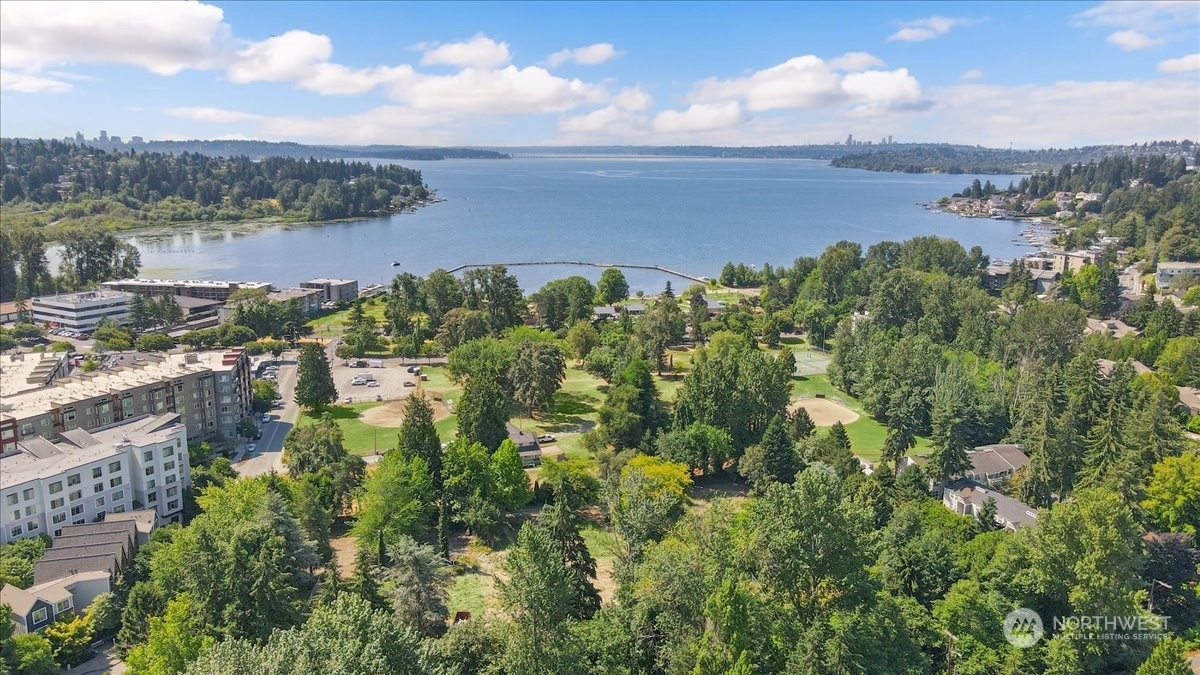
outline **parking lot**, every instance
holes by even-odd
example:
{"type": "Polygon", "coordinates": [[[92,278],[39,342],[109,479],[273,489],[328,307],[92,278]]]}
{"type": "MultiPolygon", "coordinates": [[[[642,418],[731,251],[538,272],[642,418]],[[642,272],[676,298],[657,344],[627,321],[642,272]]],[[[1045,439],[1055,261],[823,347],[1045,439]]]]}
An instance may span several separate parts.
{"type": "Polygon", "coordinates": [[[371,368],[347,367],[344,360],[335,360],[332,364],[333,378],[339,394],[339,402],[345,402],[348,396],[354,402],[373,401],[377,400],[388,401],[403,399],[416,390],[416,386],[405,386],[406,382],[415,385],[420,376],[406,372],[407,368],[392,362],[385,361],[385,368],[371,368]],[[355,385],[351,383],[356,377],[373,378],[379,386],[371,386],[367,384],[355,385]]]}

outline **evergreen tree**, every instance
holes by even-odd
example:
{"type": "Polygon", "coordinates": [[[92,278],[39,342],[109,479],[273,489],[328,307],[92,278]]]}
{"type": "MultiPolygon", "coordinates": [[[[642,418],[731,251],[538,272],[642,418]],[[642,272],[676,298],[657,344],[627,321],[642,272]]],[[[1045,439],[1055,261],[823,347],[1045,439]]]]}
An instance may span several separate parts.
{"type": "Polygon", "coordinates": [[[1192,671],[1185,654],[1183,641],[1173,637],[1167,637],[1158,641],[1149,656],[1137,670],[1135,675],[1191,675],[1192,671]]]}
{"type": "Polygon", "coordinates": [[[507,425],[510,415],[510,401],[499,384],[495,380],[485,377],[471,377],[464,388],[463,393],[456,407],[459,434],[472,442],[480,443],[491,452],[497,449],[502,441],[508,438],[507,425]]]}
{"type": "Polygon", "coordinates": [[[389,581],[388,590],[394,615],[403,624],[411,627],[421,635],[437,637],[445,631],[448,612],[446,604],[448,596],[447,589],[450,578],[450,566],[447,560],[434,551],[432,547],[420,544],[409,537],[401,537],[388,547],[389,564],[384,571],[385,578],[389,581]]]}
{"type": "Polygon", "coordinates": [[[590,619],[600,607],[600,597],[594,585],[596,574],[596,563],[581,534],[583,519],[572,506],[576,498],[572,494],[573,486],[563,473],[549,485],[554,495],[551,504],[543,508],[538,523],[539,528],[543,528],[556,546],[567,574],[572,599],[573,617],[579,619],[590,619]]]}
{"type": "Polygon", "coordinates": [[[134,294],[129,303],[129,315],[128,320],[131,326],[138,330],[142,330],[150,326],[151,318],[150,309],[146,298],[139,294],[134,294]]]}
{"type": "Polygon", "coordinates": [[[508,379],[512,383],[515,402],[525,406],[529,417],[533,417],[535,410],[544,411],[549,409],[555,392],[559,389],[565,376],[565,359],[561,349],[552,343],[530,340],[526,340],[516,347],[508,379]]]}
{"type": "Polygon", "coordinates": [[[788,413],[787,422],[787,429],[789,437],[794,441],[798,442],[811,436],[815,431],[815,425],[806,409],[801,406],[788,413]]]}
{"type": "Polygon", "coordinates": [[[399,449],[410,456],[422,458],[427,464],[435,490],[440,491],[442,483],[442,452],[440,440],[434,423],[432,407],[424,393],[418,392],[409,396],[406,402],[399,434],[399,449]]]}
{"type": "Polygon", "coordinates": [[[997,513],[996,502],[994,498],[989,497],[985,502],[979,513],[976,516],[978,527],[981,532],[986,532],[995,531],[1001,529],[1001,525],[997,520],[997,513]]]}
{"type": "Polygon", "coordinates": [[[781,416],[775,415],[768,424],[761,443],[747,450],[738,471],[749,479],[757,492],[763,491],[771,483],[779,483],[790,484],[803,466],[794,445],[784,429],[781,416]]]}
{"type": "Polygon", "coordinates": [[[497,584],[504,607],[513,621],[505,660],[508,672],[536,675],[571,672],[570,666],[574,659],[565,660],[563,652],[570,638],[566,625],[576,611],[570,579],[557,546],[546,531],[526,522],[518,533],[516,545],[510,550],[504,563],[508,581],[497,580],[497,584]]]}
{"type": "Polygon", "coordinates": [[[951,362],[938,371],[935,382],[932,421],[934,448],[927,466],[931,478],[939,482],[964,472],[971,466],[967,453],[973,446],[976,433],[976,414],[972,404],[972,385],[961,365],[955,362],[951,362]]]}
{"type": "Polygon", "coordinates": [[[310,343],[301,344],[298,366],[299,377],[295,390],[295,402],[302,407],[319,410],[337,401],[337,391],[333,381],[330,365],[324,350],[318,343],[310,343]]]}

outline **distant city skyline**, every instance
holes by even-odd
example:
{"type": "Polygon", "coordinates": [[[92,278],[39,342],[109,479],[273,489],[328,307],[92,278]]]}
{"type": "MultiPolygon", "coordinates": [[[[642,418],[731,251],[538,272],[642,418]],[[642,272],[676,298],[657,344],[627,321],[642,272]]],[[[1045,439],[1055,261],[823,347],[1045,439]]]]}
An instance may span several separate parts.
{"type": "Polygon", "coordinates": [[[288,3],[41,3],[0,4],[0,135],[62,139],[87,128],[90,141],[102,129],[126,143],[133,135],[150,140],[253,139],[320,144],[480,145],[791,145],[844,143],[947,142],[1018,148],[1128,143],[1200,137],[1200,2],[926,3],[288,3]]]}

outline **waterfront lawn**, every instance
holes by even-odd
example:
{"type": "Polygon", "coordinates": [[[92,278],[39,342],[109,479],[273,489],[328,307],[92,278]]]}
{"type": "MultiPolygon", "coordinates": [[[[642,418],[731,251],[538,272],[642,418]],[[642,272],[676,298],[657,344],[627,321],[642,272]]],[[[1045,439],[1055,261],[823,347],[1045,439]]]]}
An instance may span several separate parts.
{"type": "MultiPolygon", "coordinates": [[[[352,310],[347,308],[310,320],[306,325],[312,329],[315,336],[326,337],[344,334],[345,323],[348,319],[352,310]]],[[[378,324],[382,324],[384,320],[384,313],[386,304],[383,297],[376,297],[365,301],[363,306],[364,314],[375,318],[378,324]]]]}
{"type": "MultiPolygon", "coordinates": [[[[858,400],[830,384],[827,376],[822,374],[793,378],[792,393],[793,400],[798,397],[813,398],[820,394],[826,398],[842,404],[853,410],[860,415],[859,419],[845,426],[855,455],[876,462],[880,457],[883,444],[887,433],[886,426],[876,420],[865,412],[858,400]]],[[[931,446],[929,439],[918,436],[916,445],[909,453],[913,455],[927,454],[931,446]]]]}
{"type": "MultiPolygon", "coordinates": [[[[374,454],[377,449],[384,451],[394,447],[397,442],[397,429],[378,427],[366,424],[359,419],[362,412],[384,404],[379,402],[362,402],[329,406],[326,410],[333,418],[343,431],[343,445],[349,453],[364,456],[374,454]]],[[[315,424],[321,418],[321,413],[306,410],[299,418],[296,426],[300,427],[315,424]]]]}

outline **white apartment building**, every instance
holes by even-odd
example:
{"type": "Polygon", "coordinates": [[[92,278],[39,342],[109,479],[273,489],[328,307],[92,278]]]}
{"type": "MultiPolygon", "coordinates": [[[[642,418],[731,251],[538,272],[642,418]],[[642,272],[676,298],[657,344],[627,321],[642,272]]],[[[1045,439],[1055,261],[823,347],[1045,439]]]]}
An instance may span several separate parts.
{"type": "Polygon", "coordinates": [[[1200,262],[1188,262],[1174,261],[1172,262],[1160,262],[1157,267],[1156,274],[1156,285],[1161,289],[1166,289],[1171,287],[1176,277],[1186,274],[1200,275],[1200,262]]]}
{"type": "Polygon", "coordinates": [[[81,331],[93,331],[102,319],[109,318],[120,324],[126,323],[129,316],[129,303],[134,294],[119,291],[102,290],[98,291],[86,291],[35,298],[31,300],[32,315],[35,323],[69,328],[81,331]]]}
{"type": "Polygon", "coordinates": [[[0,543],[45,534],[54,538],[67,524],[81,524],[101,521],[108,513],[121,513],[142,507],[155,509],[162,520],[177,521],[182,513],[183,491],[191,483],[186,430],[178,413],[143,417],[89,432],[78,429],[64,432],[58,444],[37,436],[17,443],[16,449],[0,456],[0,543]]]}

